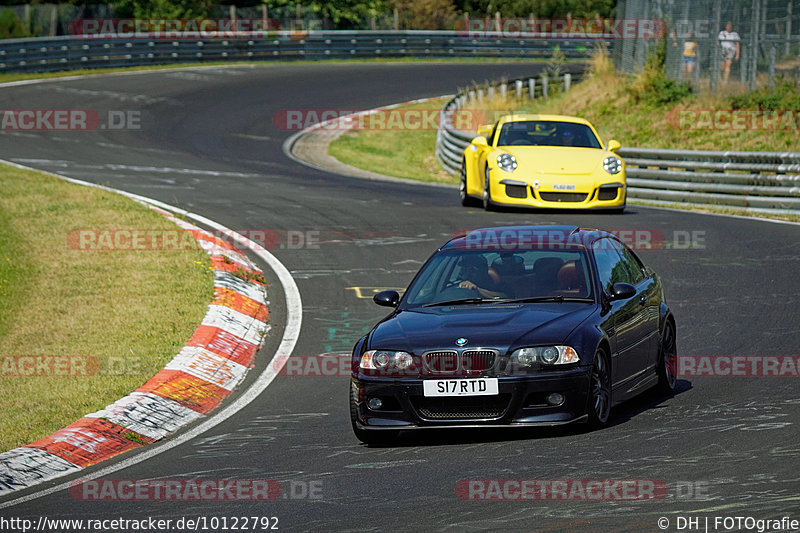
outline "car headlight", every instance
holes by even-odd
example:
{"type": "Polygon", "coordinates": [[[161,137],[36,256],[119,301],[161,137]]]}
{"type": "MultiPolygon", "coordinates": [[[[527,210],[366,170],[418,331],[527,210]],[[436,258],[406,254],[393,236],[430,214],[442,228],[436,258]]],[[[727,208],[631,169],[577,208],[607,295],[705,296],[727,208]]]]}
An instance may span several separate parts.
{"type": "Polygon", "coordinates": [[[605,171],[612,175],[617,174],[622,170],[622,161],[618,157],[610,156],[605,158],[603,166],[604,166],[605,171]]]}
{"type": "Polygon", "coordinates": [[[362,356],[359,365],[361,369],[376,370],[381,370],[394,369],[405,370],[409,368],[413,365],[413,356],[407,352],[401,351],[375,350],[365,351],[362,356]]]}
{"type": "Polygon", "coordinates": [[[512,172],[518,167],[517,162],[514,156],[507,153],[502,153],[497,158],[497,163],[498,167],[507,172],[512,172]]]}
{"type": "Polygon", "coordinates": [[[530,347],[520,348],[514,351],[511,356],[511,360],[523,366],[532,366],[536,363],[541,363],[547,365],[555,365],[575,363],[579,362],[579,357],[577,352],[571,346],[544,346],[542,347],[530,347]]]}

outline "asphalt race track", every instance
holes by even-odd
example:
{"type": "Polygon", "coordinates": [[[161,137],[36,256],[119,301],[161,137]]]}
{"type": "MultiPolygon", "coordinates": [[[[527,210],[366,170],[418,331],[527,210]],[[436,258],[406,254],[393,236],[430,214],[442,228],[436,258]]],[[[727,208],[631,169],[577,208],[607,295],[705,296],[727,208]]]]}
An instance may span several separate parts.
{"type": "MultiPolygon", "coordinates": [[[[147,196],[198,213],[236,230],[271,230],[282,238],[272,251],[292,273],[303,299],[303,325],[294,356],[347,354],[356,340],[387,312],[369,299],[373,287],[402,288],[434,249],[460,229],[524,223],[568,223],[663,236],[668,245],[639,255],[661,275],[677,320],[679,353],[694,355],[800,355],[800,226],[631,206],[624,215],[516,212],[489,213],[459,206],[456,189],[346,178],[308,168],[285,157],[280,145],[292,132],[277,129],[272,115],[286,109],[362,109],[453,92],[471,82],[534,74],[539,68],[522,63],[352,64],[242,66],[114,75],[0,88],[2,109],[94,109],[104,118],[108,110],[139,111],[142,128],[83,132],[0,132],[0,158],[147,196]]],[[[199,437],[111,475],[111,479],[273,479],[282,483],[284,497],[268,502],[78,501],[65,490],[1,509],[0,516],[32,518],[154,518],[262,516],[278,517],[280,531],[659,531],[658,519],[668,517],[667,531],[677,531],[681,517],[709,518],[709,532],[717,515],[762,519],[800,518],[800,387],[792,377],[698,377],[680,380],[676,396],[667,399],[649,393],[612,411],[612,427],[590,434],[579,429],[406,434],[395,446],[370,448],[358,443],[349,426],[347,375],[311,377],[279,376],[258,399],[234,416],[199,437]],[[457,483],[469,479],[621,479],[660,480],[669,491],[658,501],[627,501],[613,497],[603,501],[467,501],[456,495],[457,483]]],[[[262,368],[270,358],[284,318],[280,289],[270,290],[272,332],[256,363],[262,368]]]]}

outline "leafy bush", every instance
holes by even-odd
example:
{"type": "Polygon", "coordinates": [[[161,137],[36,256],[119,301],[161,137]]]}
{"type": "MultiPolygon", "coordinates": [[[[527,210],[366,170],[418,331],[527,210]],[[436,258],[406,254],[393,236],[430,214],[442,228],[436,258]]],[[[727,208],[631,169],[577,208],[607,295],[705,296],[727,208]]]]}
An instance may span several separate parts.
{"type": "Polygon", "coordinates": [[[636,103],[640,102],[657,106],[662,106],[682,101],[692,95],[692,87],[688,84],[683,82],[679,83],[667,77],[664,72],[664,67],[666,55],[666,41],[662,40],[648,56],[644,70],[634,78],[633,82],[626,88],[628,93],[636,103]]]}
{"type": "Polygon", "coordinates": [[[0,39],[28,37],[28,33],[23,22],[19,18],[14,11],[8,9],[0,13],[0,39]]]}
{"type": "Polygon", "coordinates": [[[774,89],[764,88],[737,95],[732,95],[727,98],[729,106],[733,109],[764,110],[800,110],[800,92],[794,83],[780,78],[774,89]]]}

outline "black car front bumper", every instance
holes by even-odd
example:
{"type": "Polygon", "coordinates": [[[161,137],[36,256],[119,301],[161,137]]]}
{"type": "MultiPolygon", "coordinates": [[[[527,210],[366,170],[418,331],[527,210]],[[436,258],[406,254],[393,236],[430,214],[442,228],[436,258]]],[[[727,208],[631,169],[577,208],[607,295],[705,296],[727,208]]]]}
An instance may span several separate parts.
{"type": "MultiPolygon", "coordinates": [[[[554,426],[586,420],[591,367],[578,367],[570,370],[535,374],[498,377],[498,394],[489,396],[468,396],[424,397],[422,378],[407,378],[397,379],[359,375],[351,380],[351,395],[356,404],[357,412],[355,423],[358,428],[368,430],[391,430],[451,427],[516,426],[554,426]],[[547,398],[552,392],[563,395],[563,402],[557,406],[548,403],[547,398]],[[381,398],[382,407],[378,409],[369,409],[368,400],[372,398],[381,398]]],[[[456,376],[441,376],[434,379],[461,379],[456,376]]]]}

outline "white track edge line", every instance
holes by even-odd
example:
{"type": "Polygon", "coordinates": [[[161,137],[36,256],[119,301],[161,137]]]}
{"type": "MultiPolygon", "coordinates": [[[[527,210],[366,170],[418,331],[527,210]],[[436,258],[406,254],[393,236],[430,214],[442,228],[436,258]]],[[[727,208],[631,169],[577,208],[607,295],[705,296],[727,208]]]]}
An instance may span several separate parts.
{"type": "MultiPolygon", "coordinates": [[[[286,267],[272,254],[256,243],[220,224],[207,218],[156,200],[104,186],[21,165],[0,159],[0,163],[5,163],[17,168],[44,173],[73,183],[97,188],[120,194],[185,216],[218,230],[228,232],[241,242],[251,247],[255,254],[270,266],[277,276],[283,288],[286,302],[287,318],[282,339],[273,357],[252,385],[231,403],[209,418],[191,429],[176,436],[144,448],[142,452],[81,478],[85,480],[99,478],[149,459],[184,443],[205,432],[234,415],[260,395],[275,378],[288,359],[284,357],[276,359],[277,355],[286,355],[291,354],[298,339],[302,321],[302,302],[298,288],[286,267]]],[[[67,489],[74,481],[70,481],[14,499],[0,503],[0,509],[10,507],[67,489]]]]}

